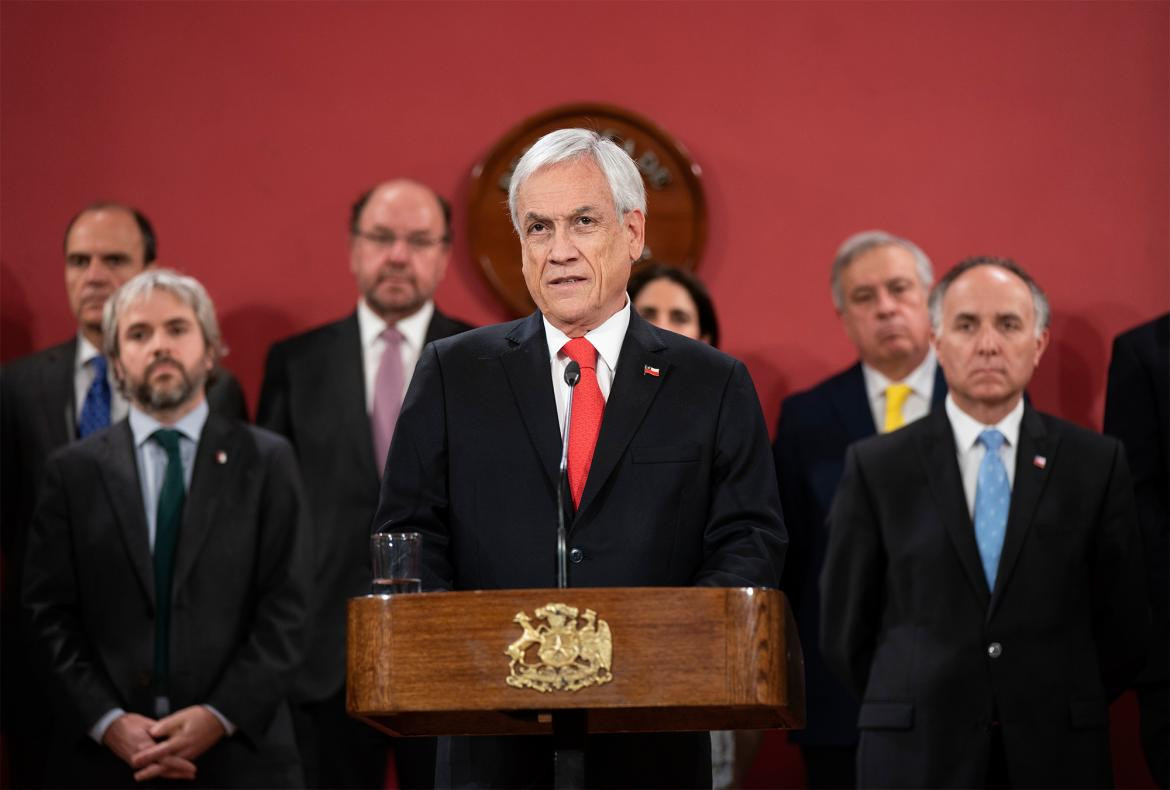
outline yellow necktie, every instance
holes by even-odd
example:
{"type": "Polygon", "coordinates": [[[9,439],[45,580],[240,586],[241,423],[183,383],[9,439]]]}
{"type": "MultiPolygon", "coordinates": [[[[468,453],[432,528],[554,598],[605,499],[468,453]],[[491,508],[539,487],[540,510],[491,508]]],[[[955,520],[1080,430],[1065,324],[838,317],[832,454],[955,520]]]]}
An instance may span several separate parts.
{"type": "Polygon", "coordinates": [[[912,391],[911,387],[905,384],[897,383],[888,386],[885,391],[886,401],[884,432],[889,432],[902,427],[905,423],[902,409],[905,402],[912,391]]]}

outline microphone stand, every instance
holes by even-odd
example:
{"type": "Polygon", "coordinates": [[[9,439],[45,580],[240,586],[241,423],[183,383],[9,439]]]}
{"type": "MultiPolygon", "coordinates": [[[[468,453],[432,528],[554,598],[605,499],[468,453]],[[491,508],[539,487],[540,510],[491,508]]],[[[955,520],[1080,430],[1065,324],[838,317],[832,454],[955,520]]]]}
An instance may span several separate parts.
{"type": "Polygon", "coordinates": [[[559,588],[566,588],[568,579],[566,556],[566,548],[567,538],[564,513],[564,491],[567,474],[567,460],[573,396],[574,389],[580,378],[580,365],[575,361],[569,361],[564,373],[564,381],[569,386],[563,429],[563,445],[559,468],[557,491],[557,512],[558,518],[557,541],[557,575],[559,588]]]}

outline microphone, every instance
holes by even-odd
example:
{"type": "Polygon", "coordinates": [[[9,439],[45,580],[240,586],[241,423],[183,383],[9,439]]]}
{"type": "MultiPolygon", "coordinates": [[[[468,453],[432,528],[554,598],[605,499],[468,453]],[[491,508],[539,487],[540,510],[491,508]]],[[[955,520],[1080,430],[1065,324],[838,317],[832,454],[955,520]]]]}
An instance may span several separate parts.
{"type": "Polygon", "coordinates": [[[558,588],[567,588],[566,544],[567,540],[564,513],[564,490],[567,477],[567,459],[574,387],[580,381],[580,365],[575,361],[570,360],[564,372],[564,380],[569,388],[562,435],[563,445],[559,468],[557,491],[557,514],[558,518],[557,541],[557,566],[558,588]]]}

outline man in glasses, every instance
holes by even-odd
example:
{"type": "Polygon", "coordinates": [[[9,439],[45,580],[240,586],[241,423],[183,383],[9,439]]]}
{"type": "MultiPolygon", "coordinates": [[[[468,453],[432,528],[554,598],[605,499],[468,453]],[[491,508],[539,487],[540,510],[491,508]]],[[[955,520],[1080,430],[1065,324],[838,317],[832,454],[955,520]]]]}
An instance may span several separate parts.
{"type": "MultiPolygon", "coordinates": [[[[383,787],[386,737],[346,715],[344,701],[346,599],[369,592],[368,550],[370,525],[378,501],[379,483],[401,402],[422,349],[428,342],[471,328],[438,312],[431,298],[445,272],[451,254],[450,206],[428,186],[409,180],[392,180],[373,187],[354,201],[350,219],[350,265],[360,293],[356,311],[342,319],[273,345],[268,356],[256,422],[288,437],[296,449],[313,514],[317,584],[312,607],[312,639],[296,690],[298,736],[309,787],[383,787]]],[[[433,741],[397,741],[395,755],[400,787],[430,786],[433,782],[433,741]]]]}

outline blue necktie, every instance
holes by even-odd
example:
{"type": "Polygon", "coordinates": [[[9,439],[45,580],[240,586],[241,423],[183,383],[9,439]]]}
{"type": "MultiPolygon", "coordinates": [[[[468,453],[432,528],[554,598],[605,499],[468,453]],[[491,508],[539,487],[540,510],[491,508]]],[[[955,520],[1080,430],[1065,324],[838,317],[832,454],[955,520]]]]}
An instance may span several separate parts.
{"type": "Polygon", "coordinates": [[[88,389],[82,406],[79,424],[79,436],[83,438],[110,425],[111,394],[107,376],[107,362],[104,356],[98,355],[93,360],[94,378],[88,389]]]}
{"type": "Polygon", "coordinates": [[[154,665],[156,693],[163,697],[167,695],[169,678],[169,633],[174,560],[177,546],[186,492],[184,474],[180,451],[180,434],[177,430],[161,428],[152,433],[152,438],[166,451],[168,459],[157,507],[156,530],[153,555],[154,563],[156,598],[155,659],[154,665]]]}
{"type": "Polygon", "coordinates": [[[975,535],[989,588],[993,589],[1005,534],[1011,494],[1011,489],[1005,467],[998,451],[1006,439],[997,429],[986,429],[980,435],[977,441],[985,446],[986,452],[980,466],[975,496],[974,519],[975,535]]]}

